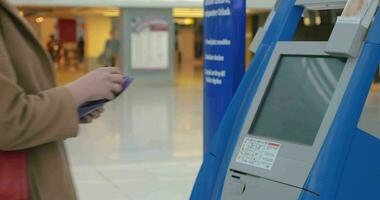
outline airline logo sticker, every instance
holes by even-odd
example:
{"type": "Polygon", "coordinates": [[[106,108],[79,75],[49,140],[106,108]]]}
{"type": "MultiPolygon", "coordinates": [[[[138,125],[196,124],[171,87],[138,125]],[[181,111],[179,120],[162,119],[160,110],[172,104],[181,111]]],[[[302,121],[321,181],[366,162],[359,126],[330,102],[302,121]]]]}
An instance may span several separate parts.
{"type": "Polygon", "coordinates": [[[237,157],[236,162],[267,170],[272,170],[272,168],[274,164],[281,146],[281,144],[254,138],[254,137],[247,136],[244,140],[239,153],[237,157]]]}

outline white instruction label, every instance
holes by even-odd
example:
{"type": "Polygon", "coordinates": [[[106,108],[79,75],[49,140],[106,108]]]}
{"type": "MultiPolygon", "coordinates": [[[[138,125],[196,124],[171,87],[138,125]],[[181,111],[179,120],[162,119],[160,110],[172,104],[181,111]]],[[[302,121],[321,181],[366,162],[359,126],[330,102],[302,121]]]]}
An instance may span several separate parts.
{"type": "Polygon", "coordinates": [[[270,170],[271,170],[274,164],[281,146],[281,144],[267,141],[254,138],[254,137],[247,136],[244,140],[239,153],[237,157],[236,162],[252,166],[263,169],[270,170]]]}

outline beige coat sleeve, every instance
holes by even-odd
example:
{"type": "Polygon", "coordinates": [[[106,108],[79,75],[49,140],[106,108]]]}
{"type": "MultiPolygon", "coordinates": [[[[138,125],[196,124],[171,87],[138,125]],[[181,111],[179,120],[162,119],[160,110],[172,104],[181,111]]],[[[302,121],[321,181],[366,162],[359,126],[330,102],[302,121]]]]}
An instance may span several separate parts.
{"type": "Polygon", "coordinates": [[[76,136],[78,132],[79,121],[77,111],[74,100],[70,92],[65,87],[59,87],[35,94],[26,94],[24,90],[17,84],[18,80],[6,49],[3,39],[0,33],[0,150],[4,151],[8,151],[25,149],[60,140],[76,136]]]}

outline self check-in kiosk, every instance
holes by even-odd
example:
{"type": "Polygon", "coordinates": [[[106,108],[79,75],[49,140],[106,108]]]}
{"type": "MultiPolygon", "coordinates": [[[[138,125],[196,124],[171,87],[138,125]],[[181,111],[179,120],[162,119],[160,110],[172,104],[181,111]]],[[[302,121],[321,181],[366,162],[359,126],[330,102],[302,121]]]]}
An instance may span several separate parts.
{"type": "Polygon", "coordinates": [[[266,26],[259,31],[260,36],[254,40],[255,57],[215,136],[213,146],[206,156],[192,193],[191,199],[272,200],[380,200],[380,134],[363,130],[358,125],[361,119],[363,108],[380,61],[380,16],[378,0],[352,0],[348,1],[338,0],[333,1],[325,0],[280,0],[276,5],[269,18],[266,26]],[[327,9],[345,8],[338,20],[329,40],[325,42],[295,42],[291,40],[303,12],[304,8],[320,10],[327,9]]]}

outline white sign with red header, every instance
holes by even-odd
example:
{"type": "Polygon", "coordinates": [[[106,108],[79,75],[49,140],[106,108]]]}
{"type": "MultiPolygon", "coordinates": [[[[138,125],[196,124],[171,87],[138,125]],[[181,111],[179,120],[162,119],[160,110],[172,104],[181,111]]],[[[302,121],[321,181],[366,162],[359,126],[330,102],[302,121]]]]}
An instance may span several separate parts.
{"type": "Polygon", "coordinates": [[[241,148],[236,160],[236,162],[267,170],[272,170],[273,166],[275,162],[279,151],[281,147],[281,144],[264,140],[258,139],[251,136],[247,136],[244,140],[241,148]]]}
{"type": "Polygon", "coordinates": [[[132,69],[141,70],[164,70],[168,69],[169,65],[169,23],[163,17],[159,16],[148,16],[144,17],[138,17],[134,18],[132,23],[131,46],[131,57],[132,69]]]}

